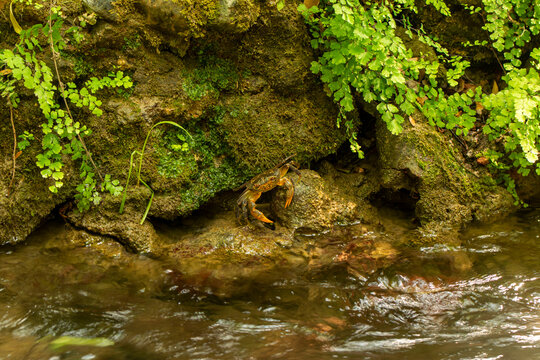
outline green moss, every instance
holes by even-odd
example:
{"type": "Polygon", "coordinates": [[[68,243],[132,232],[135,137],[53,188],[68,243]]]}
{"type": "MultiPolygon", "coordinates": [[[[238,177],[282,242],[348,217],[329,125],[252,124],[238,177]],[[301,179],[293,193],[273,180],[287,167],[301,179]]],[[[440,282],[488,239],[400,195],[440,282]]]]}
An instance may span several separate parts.
{"type": "Polygon", "coordinates": [[[460,164],[462,162],[458,160],[460,156],[455,148],[446,143],[445,139],[439,134],[434,133],[429,136],[418,136],[415,132],[411,132],[406,135],[407,142],[416,149],[416,162],[423,172],[422,179],[425,186],[430,187],[440,187],[443,181],[445,189],[453,189],[463,203],[467,203],[473,200],[479,200],[485,198],[486,185],[460,164]]]}
{"type": "Polygon", "coordinates": [[[160,146],[158,146],[156,150],[159,160],[157,168],[159,174],[167,178],[180,178],[181,181],[188,182],[194,175],[197,171],[198,167],[193,154],[190,150],[190,147],[184,131],[176,130],[159,135],[161,138],[160,146]]]}
{"type": "Polygon", "coordinates": [[[205,35],[205,26],[212,20],[216,18],[218,6],[218,0],[170,0],[182,5],[182,13],[188,22],[190,30],[190,34],[194,37],[201,37],[205,35]]]}
{"type": "Polygon", "coordinates": [[[192,139],[185,137],[185,132],[174,130],[163,134],[161,143],[156,151],[159,157],[158,171],[163,177],[179,179],[183,186],[178,194],[182,201],[179,209],[180,213],[188,213],[196,209],[206,202],[218,192],[236,187],[242,183],[248,177],[252,175],[240,168],[235,160],[227,155],[232,151],[225,141],[228,135],[221,125],[228,109],[222,106],[215,106],[202,116],[184,125],[191,135],[192,139]]]}
{"type": "Polygon", "coordinates": [[[94,75],[95,71],[94,67],[89,63],[84,55],[80,54],[72,54],[67,56],[72,62],[73,60],[73,69],[77,77],[85,77],[89,75],[94,75]]]}
{"type": "Polygon", "coordinates": [[[199,57],[199,66],[193,70],[185,73],[185,79],[182,85],[184,91],[191,100],[197,101],[208,95],[218,96],[221,91],[232,90],[240,78],[240,75],[235,66],[228,61],[214,56],[205,56],[201,53],[199,57]]]}
{"type": "Polygon", "coordinates": [[[116,0],[111,4],[113,4],[115,13],[120,19],[124,19],[132,15],[133,12],[135,12],[135,6],[137,5],[137,1],[135,0],[116,0]]]}
{"type": "Polygon", "coordinates": [[[124,38],[125,43],[122,48],[123,51],[128,50],[134,50],[140,47],[142,43],[141,42],[141,37],[139,33],[136,33],[124,38]]]}
{"type": "Polygon", "coordinates": [[[421,159],[417,159],[418,166],[424,171],[426,171],[428,168],[428,163],[426,162],[421,159]]]}
{"type": "Polygon", "coordinates": [[[239,32],[243,32],[249,29],[255,22],[260,13],[260,9],[259,5],[251,0],[236,0],[233,10],[234,14],[234,18],[233,22],[235,26],[235,30],[239,32]]]}

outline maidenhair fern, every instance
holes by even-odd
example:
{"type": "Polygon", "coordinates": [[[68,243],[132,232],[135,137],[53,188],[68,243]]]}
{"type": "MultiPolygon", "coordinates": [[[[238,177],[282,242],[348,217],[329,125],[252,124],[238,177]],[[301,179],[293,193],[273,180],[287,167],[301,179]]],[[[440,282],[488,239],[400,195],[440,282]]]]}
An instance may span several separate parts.
{"type": "MultiPolygon", "coordinates": [[[[353,0],[327,0],[309,8],[302,4],[298,7],[311,29],[312,45],[320,54],[318,60],[312,63],[312,69],[328,87],[340,109],[337,124],[345,123],[352,149],[363,156],[357,143],[356,125],[348,114],[355,108],[354,95],[358,93],[363,101],[374,104],[392,134],[399,134],[406,117],[417,111],[422,112],[431,125],[451,130],[457,135],[465,135],[476,126],[480,126],[492,142],[492,149],[486,154],[496,168],[503,171],[501,176],[510,191],[515,195],[515,184],[507,172],[514,167],[520,174],[527,175],[534,164],[540,175],[539,157],[540,147],[540,48],[525,53],[526,46],[540,31],[540,4],[534,0],[482,0],[482,6],[464,5],[472,16],[482,16],[485,21],[484,29],[488,32],[491,42],[478,40],[465,46],[490,46],[501,64],[501,71],[505,72],[500,85],[504,90],[498,92],[496,87],[485,89],[478,85],[460,89],[458,85],[471,63],[461,56],[451,53],[437,42],[434,37],[424,32],[422,26],[412,29],[404,11],[417,12],[415,2],[407,0],[377,2],[353,0]],[[435,57],[424,54],[415,57],[398,34],[396,19],[399,15],[405,33],[416,38],[431,48],[435,57]]],[[[443,15],[452,16],[449,9],[442,0],[426,0],[426,5],[431,5],[443,15]]]]}

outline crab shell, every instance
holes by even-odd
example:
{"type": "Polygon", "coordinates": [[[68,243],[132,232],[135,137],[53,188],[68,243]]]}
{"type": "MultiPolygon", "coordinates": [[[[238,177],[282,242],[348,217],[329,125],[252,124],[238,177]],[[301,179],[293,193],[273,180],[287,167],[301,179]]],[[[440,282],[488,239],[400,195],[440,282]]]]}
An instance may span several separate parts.
{"type": "Polygon", "coordinates": [[[273,221],[269,220],[262,212],[256,209],[256,202],[263,192],[269,191],[278,186],[283,186],[287,189],[287,193],[285,207],[288,207],[294,195],[294,184],[289,178],[285,177],[289,170],[293,171],[299,176],[301,176],[296,163],[289,159],[288,161],[277,166],[256,176],[245,184],[246,188],[237,201],[236,215],[238,220],[241,224],[249,222],[249,214],[261,221],[268,223],[273,223],[273,221]]]}

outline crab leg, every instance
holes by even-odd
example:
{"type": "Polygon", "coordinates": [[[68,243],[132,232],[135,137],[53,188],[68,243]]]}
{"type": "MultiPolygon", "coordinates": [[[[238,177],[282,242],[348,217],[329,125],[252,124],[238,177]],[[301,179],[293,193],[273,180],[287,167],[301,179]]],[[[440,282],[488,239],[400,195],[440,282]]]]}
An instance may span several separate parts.
{"type": "Polygon", "coordinates": [[[265,215],[260,211],[255,208],[255,202],[253,201],[248,201],[248,208],[252,216],[257,219],[264,222],[268,223],[272,223],[274,222],[265,217],[265,215]]]}
{"type": "Polygon", "coordinates": [[[247,211],[244,211],[246,205],[244,204],[246,203],[239,203],[236,208],[235,211],[235,213],[236,217],[241,225],[249,223],[249,221],[247,211]]]}
{"type": "Polygon", "coordinates": [[[287,196],[285,204],[285,208],[287,208],[290,204],[294,195],[294,186],[292,182],[289,178],[282,178],[281,180],[280,178],[278,185],[283,186],[287,189],[286,196],[287,196]]]}
{"type": "Polygon", "coordinates": [[[289,169],[296,173],[297,174],[300,179],[301,177],[301,173],[298,168],[291,164],[289,164],[289,169]]]}

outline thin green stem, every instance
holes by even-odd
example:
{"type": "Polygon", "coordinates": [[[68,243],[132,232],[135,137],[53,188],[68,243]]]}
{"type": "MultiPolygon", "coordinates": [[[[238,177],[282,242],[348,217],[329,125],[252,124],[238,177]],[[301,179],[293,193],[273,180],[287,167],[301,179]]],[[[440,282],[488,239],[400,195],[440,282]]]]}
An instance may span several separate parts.
{"type": "Polygon", "coordinates": [[[152,126],[152,127],[148,132],[142,148],[140,154],[140,158],[137,176],[137,185],[139,185],[142,166],[142,164],[145,148],[151,133],[153,129],[159,125],[163,124],[167,124],[175,126],[181,129],[187,133],[190,138],[192,138],[188,131],[178,124],[174,122],[170,121],[161,121],[152,126]]]}
{"type": "Polygon", "coordinates": [[[133,158],[136,153],[140,153],[137,151],[133,151],[131,154],[130,158],[130,162],[127,180],[125,185],[121,203],[119,211],[120,214],[124,213],[123,212],[125,203],[127,195],[127,190],[129,185],[129,181],[131,176],[131,173],[133,165],[133,158]]]}
{"type": "Polygon", "coordinates": [[[8,101],[10,112],[10,119],[12,127],[14,141],[13,145],[12,162],[12,174],[8,189],[8,195],[11,191],[11,190],[15,176],[16,168],[16,160],[17,156],[16,152],[17,148],[17,143],[16,130],[13,117],[13,108],[10,100],[8,97],[8,101]]]}
{"type": "Polygon", "coordinates": [[[140,157],[137,175],[137,186],[140,182],[149,189],[151,193],[151,195],[142,218],[140,222],[141,226],[143,224],[149,212],[154,196],[154,192],[150,186],[140,178],[141,172],[142,164],[144,153],[148,140],[153,129],[157,126],[163,124],[167,124],[175,126],[181,129],[192,139],[192,137],[188,131],[178,124],[174,122],[170,121],[161,121],[152,126],[152,127],[148,132],[140,152],[136,150],[131,153],[130,160],[128,175],[121,202],[119,213],[122,214],[124,210],[125,203],[127,196],[127,191],[129,184],[132,169],[133,165],[133,161],[135,154],[138,154],[140,157]]]}

